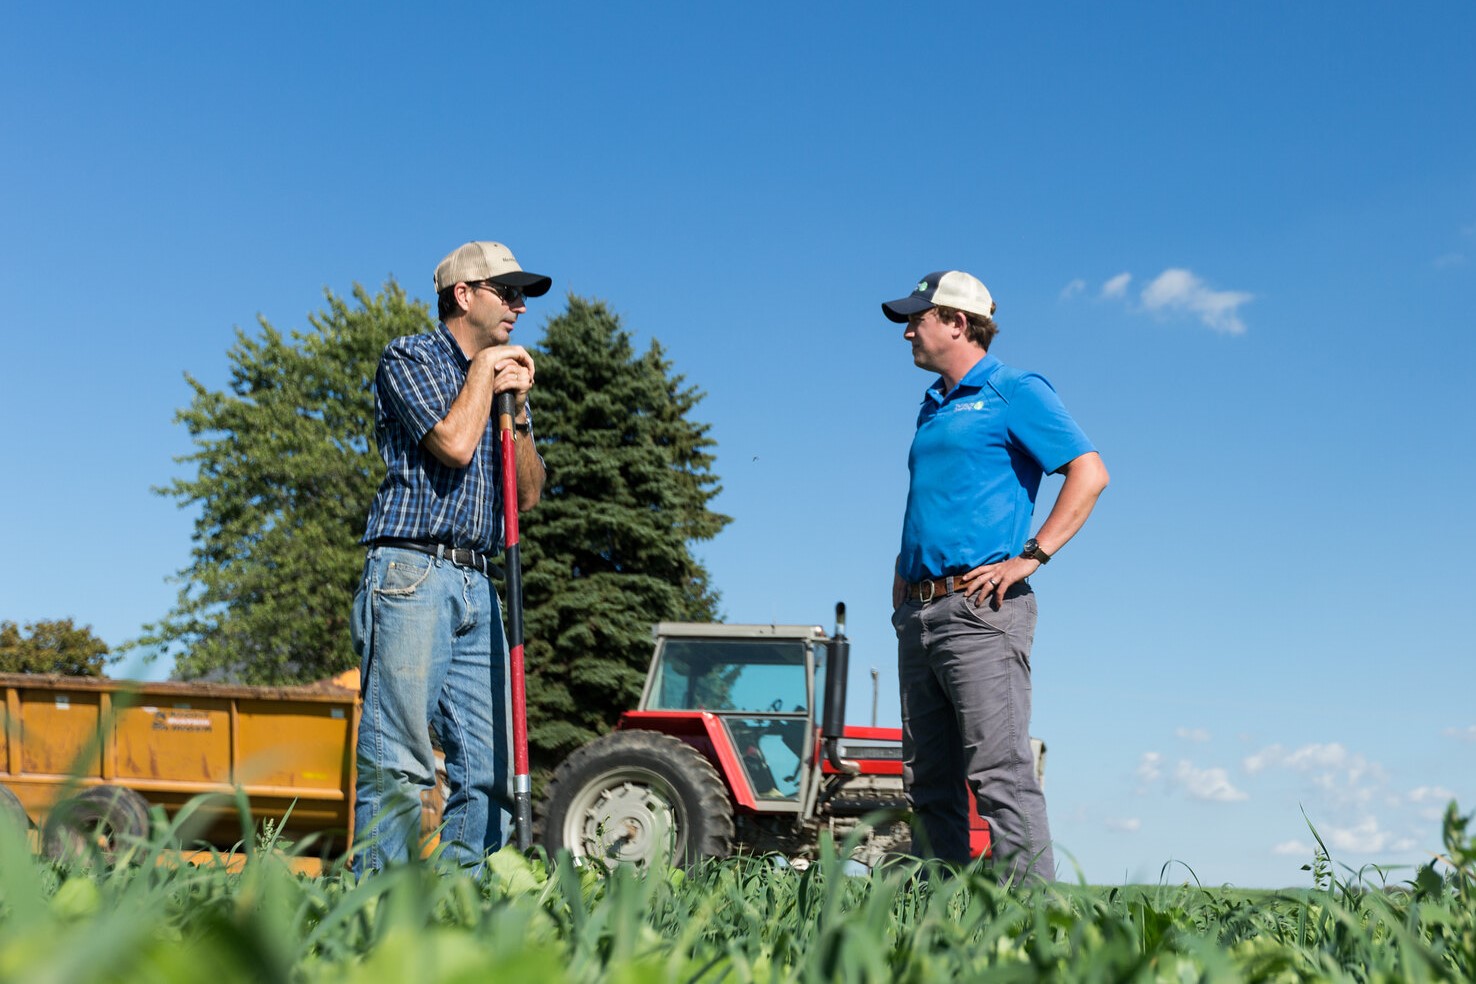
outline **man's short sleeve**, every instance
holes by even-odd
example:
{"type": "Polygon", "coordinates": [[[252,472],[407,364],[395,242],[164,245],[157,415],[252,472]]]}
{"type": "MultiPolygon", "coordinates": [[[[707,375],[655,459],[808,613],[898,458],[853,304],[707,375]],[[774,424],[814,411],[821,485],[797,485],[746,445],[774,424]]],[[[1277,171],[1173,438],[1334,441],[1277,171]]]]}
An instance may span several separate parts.
{"type": "Polygon", "coordinates": [[[403,425],[418,445],[448,413],[463,384],[444,363],[433,358],[424,344],[403,344],[398,339],[384,350],[376,375],[376,385],[385,409],[403,425]]]}
{"type": "Polygon", "coordinates": [[[1049,382],[1036,373],[1026,373],[1021,376],[1010,397],[1009,428],[1010,438],[1037,461],[1046,474],[1051,474],[1081,455],[1096,450],[1091,442],[1067,411],[1049,382]]]}

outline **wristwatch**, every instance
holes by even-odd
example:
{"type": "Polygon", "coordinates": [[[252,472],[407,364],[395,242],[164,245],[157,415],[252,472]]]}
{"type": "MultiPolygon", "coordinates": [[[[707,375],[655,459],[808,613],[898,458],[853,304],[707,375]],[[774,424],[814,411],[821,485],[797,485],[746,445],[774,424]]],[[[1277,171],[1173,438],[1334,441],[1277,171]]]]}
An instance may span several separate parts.
{"type": "Polygon", "coordinates": [[[1039,545],[1037,540],[1032,537],[1026,541],[1019,556],[1023,558],[1036,560],[1043,565],[1049,562],[1051,555],[1045,552],[1039,545]]]}

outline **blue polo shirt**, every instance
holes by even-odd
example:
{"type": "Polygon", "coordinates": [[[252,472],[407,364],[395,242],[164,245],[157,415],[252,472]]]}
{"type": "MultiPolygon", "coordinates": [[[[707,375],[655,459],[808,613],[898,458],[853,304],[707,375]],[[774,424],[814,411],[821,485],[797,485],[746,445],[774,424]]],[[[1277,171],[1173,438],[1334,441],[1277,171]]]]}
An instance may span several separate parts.
{"type": "Polygon", "coordinates": [[[472,460],[465,468],[448,467],[422,446],[423,439],[447,414],[466,381],[470,362],[444,323],[431,332],[398,338],[389,343],[381,357],[374,385],[377,444],[388,471],[372,503],[363,540],[366,544],[382,537],[427,540],[491,553],[502,548],[501,464],[500,437],[490,415],[472,460]]]}
{"type": "Polygon", "coordinates": [[[1007,367],[989,354],[974,365],[951,392],[944,394],[941,376],[924,394],[909,458],[910,483],[897,572],[908,582],[959,573],[1018,554],[1028,536],[1042,474],[1051,473],[1095,448],[1064,407],[1051,385],[1040,375],[1007,367]]]}

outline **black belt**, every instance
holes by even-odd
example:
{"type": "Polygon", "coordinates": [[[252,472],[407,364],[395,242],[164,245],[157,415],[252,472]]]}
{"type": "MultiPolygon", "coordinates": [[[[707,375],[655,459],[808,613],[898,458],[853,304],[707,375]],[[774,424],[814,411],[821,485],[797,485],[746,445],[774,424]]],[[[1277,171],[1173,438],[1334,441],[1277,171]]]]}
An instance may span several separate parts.
{"type": "Polygon", "coordinates": [[[468,548],[454,548],[437,542],[394,538],[380,538],[372,541],[371,546],[379,546],[411,550],[451,561],[455,565],[470,568],[490,577],[502,577],[502,569],[491,556],[468,548]]]}

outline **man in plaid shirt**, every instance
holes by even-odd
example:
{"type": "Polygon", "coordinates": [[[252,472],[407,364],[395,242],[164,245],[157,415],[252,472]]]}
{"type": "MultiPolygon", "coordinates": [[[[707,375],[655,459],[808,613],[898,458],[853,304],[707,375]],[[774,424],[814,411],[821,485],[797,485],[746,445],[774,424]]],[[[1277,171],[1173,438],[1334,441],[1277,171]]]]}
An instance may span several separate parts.
{"type": "Polygon", "coordinates": [[[449,786],[441,837],[447,859],[474,865],[506,842],[510,821],[511,718],[506,644],[499,600],[491,580],[502,543],[500,443],[491,409],[494,393],[513,392],[518,406],[515,422],[519,509],[536,505],[545,481],[544,465],[534,448],[527,398],[535,377],[530,353],[509,341],[526,299],[547,293],[551,278],[522,270],[508,248],[496,242],[469,242],[441,260],[434,277],[440,323],[433,332],[395,339],[384,349],[375,379],[376,437],[388,470],[372,504],[363,541],[369,550],[350,625],[361,662],[363,709],[358,736],[354,868],[363,874],[418,855],[420,792],[433,788],[436,764],[427,728],[434,727],[444,753],[449,786]]]}

